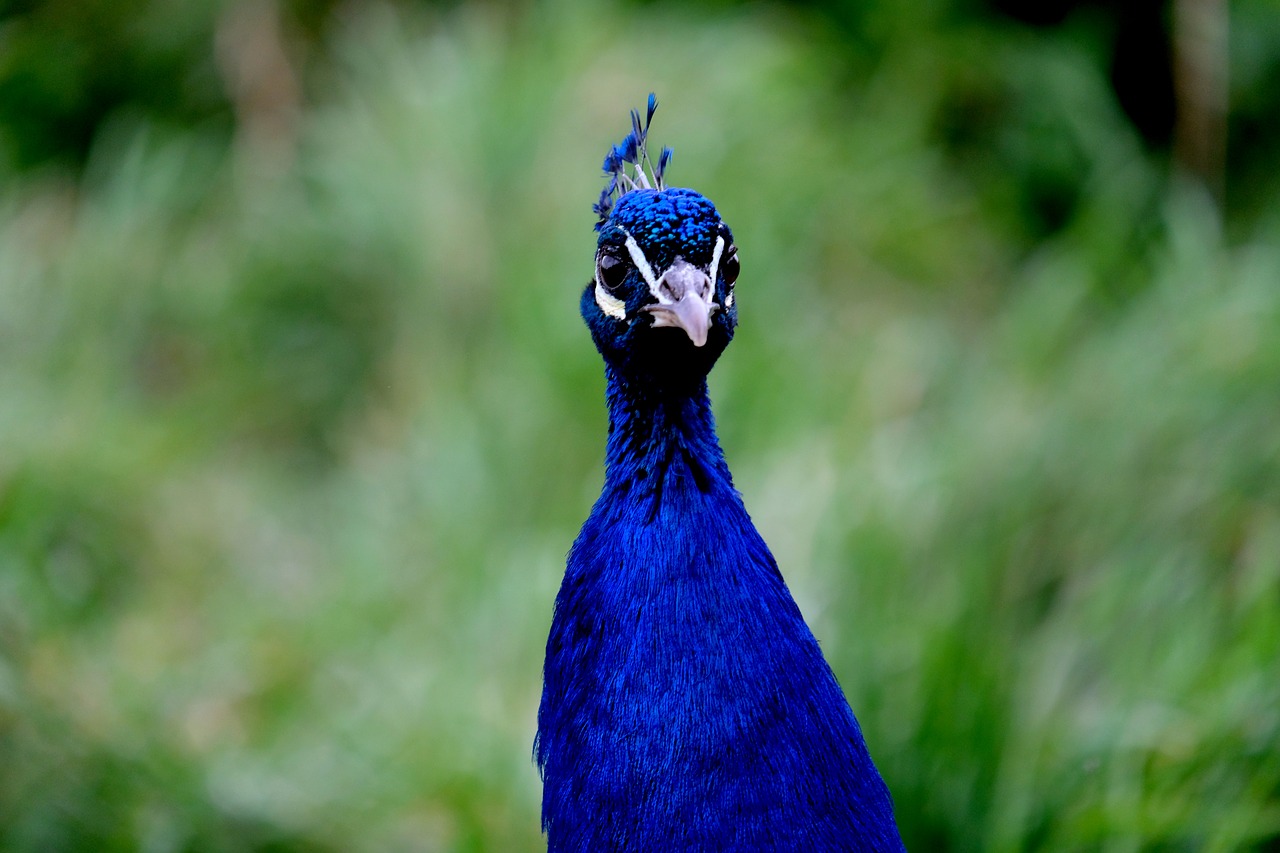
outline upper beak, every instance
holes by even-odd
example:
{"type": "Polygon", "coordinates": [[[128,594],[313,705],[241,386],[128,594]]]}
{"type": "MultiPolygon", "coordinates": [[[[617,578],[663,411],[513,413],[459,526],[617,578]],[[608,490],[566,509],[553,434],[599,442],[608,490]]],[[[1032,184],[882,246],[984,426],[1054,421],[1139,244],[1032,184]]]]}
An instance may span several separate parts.
{"type": "Polygon", "coordinates": [[[660,302],[646,306],[642,309],[654,315],[653,327],[678,327],[684,330],[694,345],[698,347],[704,346],[707,340],[711,316],[717,306],[712,300],[712,283],[707,273],[678,257],[659,282],[657,297],[660,302]]]}

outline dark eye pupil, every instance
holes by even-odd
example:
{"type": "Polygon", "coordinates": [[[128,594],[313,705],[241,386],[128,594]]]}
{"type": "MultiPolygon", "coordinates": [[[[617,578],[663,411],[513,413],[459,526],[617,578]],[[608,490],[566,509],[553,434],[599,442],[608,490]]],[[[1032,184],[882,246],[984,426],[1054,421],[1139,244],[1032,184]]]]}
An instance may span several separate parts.
{"type": "Polygon", "coordinates": [[[723,272],[724,278],[727,285],[733,285],[740,273],[740,264],[736,252],[724,262],[723,272]]]}
{"type": "Polygon", "coordinates": [[[628,265],[618,257],[610,255],[604,255],[599,262],[600,278],[605,288],[612,291],[620,287],[627,275],[628,265]]]}

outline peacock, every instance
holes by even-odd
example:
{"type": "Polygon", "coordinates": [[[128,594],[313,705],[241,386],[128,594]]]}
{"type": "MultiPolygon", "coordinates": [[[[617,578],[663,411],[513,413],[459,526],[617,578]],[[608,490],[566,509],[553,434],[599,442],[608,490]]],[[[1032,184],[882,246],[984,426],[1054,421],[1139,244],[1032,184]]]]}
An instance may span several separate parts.
{"type": "Polygon", "coordinates": [[[651,159],[646,143],[657,102],[651,93],[644,120],[632,110],[630,132],[603,160],[607,183],[594,208],[599,218],[594,277],[581,296],[580,310],[604,362],[609,421],[603,490],[570,550],[547,644],[534,756],[543,780],[542,822],[550,853],[604,853],[608,851],[903,851],[888,791],[868,753],[858,722],[734,486],[717,438],[706,385],[709,372],[735,334],[740,257],[731,231],[711,201],[693,190],[666,186],[671,148],[651,159]]]}

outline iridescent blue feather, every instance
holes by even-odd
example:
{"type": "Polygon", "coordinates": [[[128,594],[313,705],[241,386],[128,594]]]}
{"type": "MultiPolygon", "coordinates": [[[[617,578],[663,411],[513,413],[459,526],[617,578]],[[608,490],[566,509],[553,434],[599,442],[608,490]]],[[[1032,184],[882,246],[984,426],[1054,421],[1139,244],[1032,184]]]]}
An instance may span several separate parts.
{"type": "Polygon", "coordinates": [[[656,167],[654,173],[659,185],[662,185],[667,166],[668,166],[673,155],[673,149],[664,146],[662,150],[656,167]]]}
{"type": "Polygon", "coordinates": [[[665,147],[656,166],[651,163],[647,152],[648,134],[657,105],[656,95],[649,93],[644,123],[642,125],[639,110],[631,110],[631,131],[618,143],[612,146],[606,154],[603,163],[603,170],[610,181],[597,203],[592,206],[599,218],[596,227],[598,231],[609,215],[618,196],[636,189],[656,189],[661,190],[665,188],[665,169],[671,158],[671,150],[665,147]],[[629,174],[628,166],[635,167],[629,174]]]}
{"type": "Polygon", "coordinates": [[[609,293],[598,275],[582,292],[581,311],[604,361],[609,422],[603,489],[570,552],[548,639],[535,755],[543,780],[543,823],[550,853],[759,853],[903,850],[887,788],[872,762],[853,713],[740,498],[716,436],[705,377],[733,337],[739,305],[730,297],[738,269],[732,233],[713,204],[696,191],[664,185],[672,150],[664,147],[649,178],[646,143],[657,100],[650,94],[644,126],[633,111],[631,133],[604,158],[608,182],[596,204],[599,258],[609,260],[609,293]],[[651,312],[673,269],[676,281],[702,281],[709,328],[701,344],[679,328],[659,328],[651,312]],[[635,266],[635,250],[650,268],[643,276],[635,266]],[[724,259],[733,257],[733,279],[726,276],[724,259]]]}

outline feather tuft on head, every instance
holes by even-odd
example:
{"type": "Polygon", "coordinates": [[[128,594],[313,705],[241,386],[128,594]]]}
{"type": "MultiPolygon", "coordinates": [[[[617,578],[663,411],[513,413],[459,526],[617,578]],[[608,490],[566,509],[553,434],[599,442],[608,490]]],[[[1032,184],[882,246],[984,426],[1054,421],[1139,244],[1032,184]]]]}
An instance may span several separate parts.
{"type": "Polygon", "coordinates": [[[629,133],[615,149],[624,163],[638,164],[638,158],[640,142],[638,138],[634,133],[629,133]]]}
{"type": "Polygon", "coordinates": [[[669,147],[664,147],[655,165],[647,153],[647,138],[657,103],[655,94],[650,93],[647,100],[646,113],[642,126],[639,110],[631,110],[631,130],[621,142],[611,147],[603,162],[603,171],[611,178],[593,208],[599,218],[595,230],[600,230],[609,216],[617,199],[628,192],[638,189],[665,189],[665,172],[673,152],[669,147]]]}
{"type": "Polygon", "coordinates": [[[658,185],[662,186],[666,169],[669,164],[674,152],[672,148],[664,146],[661,153],[657,164],[654,170],[654,176],[658,185]]]}

